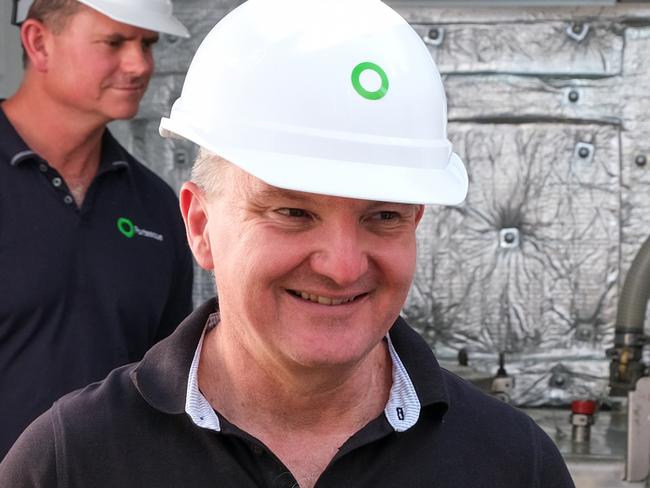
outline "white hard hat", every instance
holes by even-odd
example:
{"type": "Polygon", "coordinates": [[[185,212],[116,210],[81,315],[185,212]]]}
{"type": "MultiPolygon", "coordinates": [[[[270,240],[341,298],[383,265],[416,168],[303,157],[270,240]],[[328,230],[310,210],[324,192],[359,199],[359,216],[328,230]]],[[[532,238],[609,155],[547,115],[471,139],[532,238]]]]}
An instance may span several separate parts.
{"type": "Polygon", "coordinates": [[[468,185],[467,173],[459,157],[453,153],[446,132],[446,99],[440,76],[424,43],[403,18],[379,0],[248,0],[221,20],[203,40],[189,68],[180,98],[174,104],[169,117],[161,119],[160,134],[181,136],[226,159],[269,184],[281,188],[335,196],[406,203],[458,204],[464,200],[468,185]]]}
{"type": "MultiPolygon", "coordinates": [[[[80,2],[119,22],[154,31],[185,37],[189,37],[189,32],[173,15],[173,8],[171,0],[77,0],[80,2]]],[[[15,24],[24,21],[33,0],[15,0],[15,24]]]]}

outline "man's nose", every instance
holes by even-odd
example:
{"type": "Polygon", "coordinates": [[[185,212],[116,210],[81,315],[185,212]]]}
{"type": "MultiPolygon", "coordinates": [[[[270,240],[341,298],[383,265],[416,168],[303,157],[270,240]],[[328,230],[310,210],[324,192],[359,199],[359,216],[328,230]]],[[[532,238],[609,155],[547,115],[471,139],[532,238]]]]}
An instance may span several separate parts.
{"type": "Polygon", "coordinates": [[[313,253],[310,260],[310,264],[313,271],[328,278],[340,286],[350,286],[357,282],[368,270],[368,250],[361,231],[357,225],[349,223],[338,223],[334,225],[324,226],[321,230],[321,234],[317,252],[313,253]]]}
{"type": "Polygon", "coordinates": [[[151,74],[153,70],[153,58],[151,52],[145,48],[138,42],[132,42],[125,50],[122,61],[122,69],[127,73],[136,76],[147,76],[151,74]]]}

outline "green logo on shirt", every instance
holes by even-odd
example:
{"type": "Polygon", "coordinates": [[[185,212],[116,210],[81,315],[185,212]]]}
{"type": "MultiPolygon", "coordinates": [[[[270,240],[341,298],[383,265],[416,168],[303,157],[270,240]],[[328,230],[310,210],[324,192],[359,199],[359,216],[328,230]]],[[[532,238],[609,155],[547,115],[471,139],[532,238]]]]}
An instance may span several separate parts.
{"type": "Polygon", "coordinates": [[[135,234],[135,227],[131,220],[127,218],[121,217],[117,221],[117,228],[122,234],[128,238],[132,238],[135,234]]]}
{"type": "Polygon", "coordinates": [[[149,230],[143,229],[134,224],[130,219],[123,217],[119,217],[116,224],[119,231],[121,233],[126,237],[130,239],[137,235],[143,237],[154,239],[158,241],[163,241],[163,236],[160,234],[149,230]]]}

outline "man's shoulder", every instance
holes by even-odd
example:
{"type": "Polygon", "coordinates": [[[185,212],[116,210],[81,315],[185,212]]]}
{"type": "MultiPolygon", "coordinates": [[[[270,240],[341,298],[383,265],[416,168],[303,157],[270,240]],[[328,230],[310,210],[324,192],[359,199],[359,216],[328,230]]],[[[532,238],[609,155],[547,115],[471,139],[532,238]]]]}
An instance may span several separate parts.
{"type": "Polygon", "coordinates": [[[144,190],[148,193],[153,193],[167,200],[173,201],[175,206],[178,199],[176,194],[172,188],[165,180],[146,165],[125,150],[125,153],[128,157],[128,162],[135,179],[138,184],[140,190],[144,190]]]}
{"type": "Polygon", "coordinates": [[[531,421],[529,417],[520,410],[505,402],[483,391],[469,381],[444,368],[440,368],[449,397],[449,413],[461,417],[471,417],[476,421],[483,424],[487,428],[492,428],[501,432],[508,430],[517,431],[525,426],[529,426],[531,421]]]}
{"type": "Polygon", "coordinates": [[[108,374],[103,380],[90,384],[83,388],[74,391],[63,396],[53,404],[52,411],[56,419],[66,424],[84,426],[90,429],[96,428],[101,422],[110,421],[111,416],[132,407],[142,399],[131,378],[133,372],[139,363],[133,363],[115,369],[108,374]],[[84,422],[74,422],[75,418],[84,418],[84,422]],[[90,417],[87,412],[95,412],[90,417]]]}
{"type": "Polygon", "coordinates": [[[109,145],[109,151],[107,152],[113,156],[117,154],[123,157],[128,166],[138,190],[149,194],[153,193],[157,196],[173,202],[176,206],[177,198],[176,194],[167,182],[149,167],[124,148],[118,140],[107,130],[103,143],[109,145]]]}

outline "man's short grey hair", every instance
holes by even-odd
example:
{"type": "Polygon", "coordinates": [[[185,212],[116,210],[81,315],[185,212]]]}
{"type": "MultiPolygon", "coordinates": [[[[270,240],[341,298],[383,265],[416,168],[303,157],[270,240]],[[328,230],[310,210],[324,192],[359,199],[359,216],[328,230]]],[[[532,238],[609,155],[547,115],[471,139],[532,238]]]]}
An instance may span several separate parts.
{"type": "Polygon", "coordinates": [[[228,169],[231,164],[229,161],[201,147],[193,165],[191,173],[191,181],[195,183],[208,197],[218,197],[223,191],[228,169]]]}
{"type": "MultiPolygon", "coordinates": [[[[84,6],[78,0],[34,0],[30,7],[25,19],[34,19],[39,21],[46,25],[53,33],[58,34],[62,32],[70,18],[78,12],[84,6]]],[[[29,60],[23,48],[23,66],[26,67],[29,60]]]]}
{"type": "Polygon", "coordinates": [[[35,19],[47,24],[55,33],[59,33],[64,28],[67,21],[71,16],[77,13],[82,6],[82,4],[76,0],[34,0],[29,9],[27,14],[26,19],[35,19]]]}

